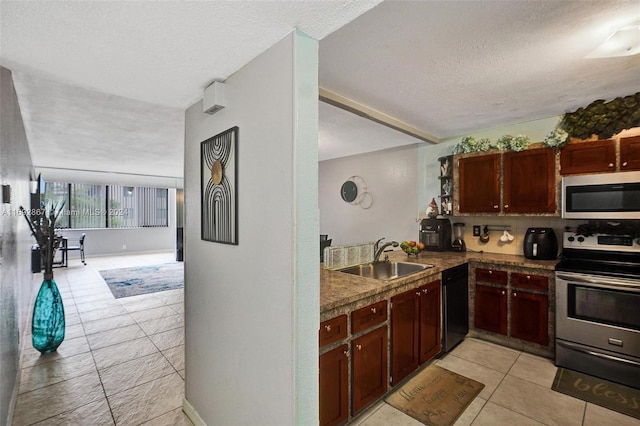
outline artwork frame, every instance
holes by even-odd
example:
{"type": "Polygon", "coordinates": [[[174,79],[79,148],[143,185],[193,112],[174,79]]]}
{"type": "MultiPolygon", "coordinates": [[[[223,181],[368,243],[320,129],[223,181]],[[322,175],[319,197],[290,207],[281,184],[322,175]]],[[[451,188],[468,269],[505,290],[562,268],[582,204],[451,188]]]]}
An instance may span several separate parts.
{"type": "Polygon", "coordinates": [[[238,245],[238,145],[239,127],[235,126],[201,142],[200,153],[201,189],[201,240],[233,245],[238,245]]]}

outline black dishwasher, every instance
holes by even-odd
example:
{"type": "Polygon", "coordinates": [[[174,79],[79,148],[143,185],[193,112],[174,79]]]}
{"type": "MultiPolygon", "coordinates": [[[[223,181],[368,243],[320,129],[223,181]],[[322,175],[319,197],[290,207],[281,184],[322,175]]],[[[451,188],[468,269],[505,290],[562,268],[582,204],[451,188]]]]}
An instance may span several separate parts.
{"type": "Polygon", "coordinates": [[[443,310],[442,354],[448,352],[455,346],[462,341],[468,332],[468,324],[469,320],[468,307],[468,264],[464,264],[459,266],[445,270],[442,274],[443,287],[442,296],[443,310]]]}

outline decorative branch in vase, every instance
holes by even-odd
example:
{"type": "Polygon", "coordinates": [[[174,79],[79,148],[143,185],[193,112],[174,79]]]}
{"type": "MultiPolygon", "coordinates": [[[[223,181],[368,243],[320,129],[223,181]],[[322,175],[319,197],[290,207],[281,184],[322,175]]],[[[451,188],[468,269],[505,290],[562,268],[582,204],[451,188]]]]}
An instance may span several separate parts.
{"type": "Polygon", "coordinates": [[[64,202],[55,204],[50,202],[46,206],[42,203],[40,208],[28,212],[20,205],[20,210],[27,222],[32,233],[38,244],[44,268],[43,280],[35,302],[32,320],[32,345],[43,354],[55,352],[64,339],[65,333],[65,321],[63,301],[53,277],[53,260],[63,238],[56,234],[55,224],[64,206],[64,202]]]}

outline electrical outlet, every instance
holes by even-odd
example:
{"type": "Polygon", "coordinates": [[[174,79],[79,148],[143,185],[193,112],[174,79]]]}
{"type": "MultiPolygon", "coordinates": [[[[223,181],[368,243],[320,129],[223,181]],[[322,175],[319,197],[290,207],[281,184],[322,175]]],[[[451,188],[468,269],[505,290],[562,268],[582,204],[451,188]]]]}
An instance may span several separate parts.
{"type": "Polygon", "coordinates": [[[126,250],[127,246],[123,244],[122,247],[123,250],[126,250]]]}
{"type": "Polygon", "coordinates": [[[481,226],[479,225],[473,225],[473,236],[480,236],[481,234],[481,226]]]}

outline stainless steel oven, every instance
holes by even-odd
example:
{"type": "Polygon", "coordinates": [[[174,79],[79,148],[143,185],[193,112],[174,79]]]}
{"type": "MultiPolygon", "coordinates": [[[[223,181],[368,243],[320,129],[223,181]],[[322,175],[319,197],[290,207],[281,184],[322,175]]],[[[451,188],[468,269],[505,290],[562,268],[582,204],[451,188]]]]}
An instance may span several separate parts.
{"type": "Polygon", "coordinates": [[[634,236],[608,235],[599,234],[586,236],[565,233],[563,259],[556,269],[556,364],[640,389],[640,278],[638,274],[640,266],[640,245],[634,236]]]}

